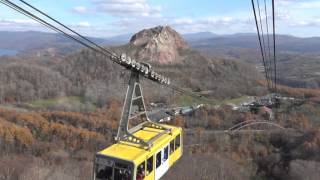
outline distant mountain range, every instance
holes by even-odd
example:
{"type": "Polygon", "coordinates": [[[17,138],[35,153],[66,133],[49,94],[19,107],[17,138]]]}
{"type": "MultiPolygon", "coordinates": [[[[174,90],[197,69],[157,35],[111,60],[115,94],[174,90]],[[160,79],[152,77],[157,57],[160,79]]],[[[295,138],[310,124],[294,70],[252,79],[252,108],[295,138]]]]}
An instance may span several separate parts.
{"type": "MultiPolygon", "coordinates": [[[[0,31],[0,49],[10,50],[7,52],[12,53],[11,51],[25,52],[29,50],[52,48],[57,48],[71,50],[80,48],[81,46],[74,42],[58,34],[32,31],[20,32],[14,32],[0,31]]],[[[253,33],[249,33],[228,35],[220,35],[209,32],[201,32],[195,33],[185,34],[181,36],[188,42],[190,46],[197,49],[228,48],[237,48],[258,49],[258,42],[257,35],[253,33]]],[[[277,35],[277,49],[284,52],[307,53],[320,53],[319,46],[320,48],[320,37],[302,38],[286,35],[277,35]]],[[[94,38],[90,37],[88,38],[99,44],[104,45],[118,45],[128,43],[132,34],[125,34],[108,38],[94,38]]],[[[68,52],[62,51],[63,54],[68,52]]],[[[267,42],[267,37],[264,38],[267,42]]]]}
{"type": "Polygon", "coordinates": [[[220,36],[211,32],[200,32],[198,33],[194,33],[184,34],[182,35],[184,39],[190,42],[204,40],[217,37],[220,36]]]}
{"type": "MultiPolygon", "coordinates": [[[[21,54],[15,57],[0,57],[0,84],[5,84],[12,83],[0,89],[0,104],[2,99],[5,103],[10,100],[27,101],[37,98],[53,98],[61,94],[69,96],[79,96],[87,99],[91,99],[94,104],[104,104],[107,99],[112,98],[122,99],[123,93],[123,81],[128,78],[128,73],[121,68],[115,63],[108,61],[106,57],[98,53],[85,48],[78,50],[67,55],[56,55],[61,51],[65,51],[65,48],[69,46],[71,42],[64,40],[57,39],[56,34],[39,34],[43,38],[41,44],[48,47],[44,49],[31,50],[28,54],[21,54]],[[57,46],[50,45],[50,43],[54,44],[57,46]]],[[[189,47],[185,40],[173,29],[167,26],[158,26],[153,28],[140,31],[131,37],[129,42],[122,45],[110,47],[115,52],[124,52],[133,59],[148,63],[159,73],[164,75],[170,78],[171,82],[180,87],[191,89],[193,91],[201,92],[205,91],[207,96],[214,97],[219,99],[236,97],[244,95],[259,95],[265,89],[256,82],[261,77],[254,67],[243,63],[215,58],[210,58],[203,55],[199,52],[189,47]]],[[[155,97],[154,101],[169,101],[170,95],[173,91],[165,91],[151,83],[147,83],[144,86],[145,97],[155,97]]],[[[95,39],[102,44],[111,42],[107,40],[95,39]]],[[[37,43],[25,42],[34,45],[37,43]]],[[[30,36],[26,36],[29,41],[30,36]]],[[[18,43],[26,43],[22,41],[18,43]]],[[[31,47],[24,47],[27,49],[31,47]]]]}
{"type": "MultiPolygon", "coordinates": [[[[318,70],[320,67],[320,37],[301,38],[288,35],[276,35],[277,49],[278,67],[281,78],[279,81],[285,84],[297,87],[312,87],[316,88],[320,87],[320,74],[318,70]]],[[[31,59],[38,62],[55,64],[63,60],[66,55],[70,54],[84,47],[58,34],[32,31],[24,32],[0,32],[0,56],[7,55],[14,55],[16,54],[24,59],[31,59]]],[[[229,59],[253,64],[257,66],[261,66],[261,58],[257,35],[254,33],[241,33],[229,35],[220,35],[209,32],[182,34],[183,39],[189,44],[189,46],[200,51],[208,56],[223,59],[229,59]]],[[[131,38],[131,33],[108,38],[96,38],[88,37],[93,41],[101,45],[108,46],[116,46],[123,45],[129,42],[131,38]]],[[[267,35],[264,40],[267,42],[267,35]]]]}
{"type": "MultiPolygon", "coordinates": [[[[0,34],[0,49],[15,50],[15,51],[24,52],[35,49],[41,49],[58,47],[62,49],[67,47],[70,48],[79,48],[80,46],[72,41],[66,38],[61,35],[54,33],[37,32],[33,31],[21,32],[15,32],[1,31],[0,34]]],[[[104,39],[94,38],[89,38],[91,39],[99,44],[106,44],[115,43],[111,41],[110,42],[104,39]]]]}
{"type": "MultiPolygon", "coordinates": [[[[276,49],[278,82],[289,86],[307,88],[320,88],[320,75],[319,71],[320,67],[320,37],[301,38],[288,35],[276,35],[276,49]]],[[[261,69],[262,63],[259,45],[257,35],[253,33],[249,34],[222,35],[206,39],[189,41],[190,46],[212,57],[228,59],[254,64],[261,69]]],[[[272,52],[273,45],[270,43],[271,56],[273,56],[272,52]]],[[[264,36],[265,43],[268,41],[268,37],[264,36]]],[[[268,51],[269,47],[265,46],[266,50],[268,51]]],[[[270,37],[272,43],[272,37],[270,37]]]]}
{"type": "MultiPolygon", "coordinates": [[[[259,44],[258,43],[258,39],[256,34],[252,33],[247,33],[243,34],[223,35],[217,36],[213,34],[214,37],[192,41],[191,44],[194,47],[199,48],[204,47],[209,48],[207,47],[213,48],[220,47],[218,48],[225,47],[246,48],[253,49],[257,49],[259,44]]],[[[276,43],[277,50],[285,52],[311,53],[319,53],[320,41],[320,37],[301,38],[289,35],[276,35],[276,43]]],[[[272,41],[272,36],[269,36],[270,43],[270,47],[273,48],[272,41]]],[[[263,41],[268,42],[268,36],[265,36],[263,41]]]]}

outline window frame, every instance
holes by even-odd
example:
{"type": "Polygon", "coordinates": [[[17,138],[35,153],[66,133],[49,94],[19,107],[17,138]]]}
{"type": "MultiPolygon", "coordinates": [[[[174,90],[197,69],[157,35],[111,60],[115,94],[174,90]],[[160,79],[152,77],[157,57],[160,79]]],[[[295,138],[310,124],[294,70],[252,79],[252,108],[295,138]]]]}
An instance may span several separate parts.
{"type": "Polygon", "coordinates": [[[169,158],[169,145],[167,145],[164,149],[163,161],[167,161],[169,158]]]}
{"type": "MultiPolygon", "coordinates": [[[[116,179],[116,175],[118,174],[115,174],[119,171],[120,176],[121,174],[121,170],[127,170],[125,169],[129,170],[130,169],[128,164],[126,164],[122,162],[117,161],[117,162],[114,163],[113,170],[113,179],[116,179]]],[[[128,175],[129,178],[132,178],[132,170],[128,175]]]]}
{"type": "Polygon", "coordinates": [[[175,151],[175,137],[174,139],[170,141],[169,145],[170,149],[169,148],[170,152],[169,150],[169,155],[173,154],[175,151]]]}
{"type": "Polygon", "coordinates": [[[181,134],[178,134],[175,138],[175,150],[176,150],[181,147],[181,134]]]}
{"type": "Polygon", "coordinates": [[[111,176],[110,176],[113,180],[114,178],[115,169],[113,165],[111,166],[107,166],[103,164],[95,164],[94,177],[95,180],[98,179],[102,179],[99,177],[97,177],[100,171],[99,172],[99,168],[100,170],[104,170],[107,168],[105,167],[111,168],[111,176]]]}
{"type": "Polygon", "coordinates": [[[104,155],[96,154],[94,160],[94,164],[93,169],[94,167],[94,171],[93,175],[95,180],[98,180],[96,176],[97,176],[97,166],[103,165],[104,166],[112,167],[112,177],[110,178],[114,179],[116,174],[116,169],[124,169],[127,171],[130,180],[134,179],[135,173],[134,175],[135,168],[135,164],[132,162],[104,155]],[[112,163],[106,163],[104,161],[108,161],[112,163]],[[122,164],[119,166],[117,165],[122,164]]]}
{"type": "Polygon", "coordinates": [[[149,157],[146,161],[146,174],[147,176],[151,174],[153,172],[154,168],[154,156],[149,157]],[[149,161],[151,160],[151,170],[149,169],[150,165],[149,161]]]}
{"type": "Polygon", "coordinates": [[[137,167],[136,178],[137,178],[139,170],[140,170],[140,166],[143,165],[143,171],[142,171],[145,178],[146,174],[146,160],[144,160],[144,161],[140,163],[137,167]]]}
{"type": "Polygon", "coordinates": [[[162,163],[162,151],[159,151],[156,155],[156,169],[160,167],[162,163]],[[159,157],[160,160],[158,160],[158,155],[160,155],[160,159],[159,157]],[[159,161],[160,164],[158,164],[159,161]]]}

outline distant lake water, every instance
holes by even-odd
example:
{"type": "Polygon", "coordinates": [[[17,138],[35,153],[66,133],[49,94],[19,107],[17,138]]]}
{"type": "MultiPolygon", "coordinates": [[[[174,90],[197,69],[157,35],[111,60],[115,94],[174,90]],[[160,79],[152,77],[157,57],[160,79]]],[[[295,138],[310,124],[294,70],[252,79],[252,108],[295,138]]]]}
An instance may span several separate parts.
{"type": "Polygon", "coordinates": [[[15,55],[19,52],[16,50],[4,49],[0,49],[0,56],[9,55],[15,55]]]}

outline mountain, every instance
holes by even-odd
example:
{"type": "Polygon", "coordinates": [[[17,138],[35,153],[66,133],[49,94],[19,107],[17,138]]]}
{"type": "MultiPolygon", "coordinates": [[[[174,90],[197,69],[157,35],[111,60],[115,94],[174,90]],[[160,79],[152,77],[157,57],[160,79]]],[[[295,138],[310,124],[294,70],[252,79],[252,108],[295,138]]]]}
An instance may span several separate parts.
{"type": "MultiPolygon", "coordinates": [[[[193,47],[198,48],[206,47],[204,48],[217,48],[215,47],[224,48],[222,47],[229,48],[244,48],[257,49],[259,44],[258,43],[258,36],[254,33],[237,33],[239,34],[227,35],[220,35],[215,37],[193,41],[189,44],[193,47]]],[[[278,52],[279,51],[295,53],[320,53],[319,47],[320,45],[320,37],[301,38],[288,35],[277,35],[276,38],[278,52]]],[[[263,36],[266,43],[269,36],[263,36]]],[[[269,37],[270,42],[272,42],[272,36],[269,37]]],[[[272,44],[269,45],[272,46],[272,44]]]]}
{"type": "MultiPolygon", "coordinates": [[[[133,35],[129,43],[121,46],[114,47],[111,49],[119,54],[124,53],[137,60],[146,62],[151,64],[156,71],[170,78],[172,83],[185,88],[195,91],[209,91],[208,96],[216,98],[236,97],[246,94],[255,94],[263,92],[257,85],[257,81],[260,77],[254,67],[242,63],[215,58],[209,58],[196,51],[189,47],[183,38],[175,31],[169,27],[157,27],[143,30],[133,35]]],[[[111,95],[114,97],[122,97],[125,92],[120,90],[123,83],[123,79],[128,79],[128,73],[117,65],[107,61],[105,57],[89,50],[84,49],[68,56],[56,66],[57,71],[72,82],[74,88],[81,95],[88,96],[95,91],[98,97],[106,97],[111,95]],[[97,91],[100,87],[104,91],[97,91]]],[[[170,91],[163,90],[157,85],[146,83],[144,85],[144,94],[151,99],[157,98],[157,100],[168,101],[170,97],[170,91]]]]}
{"type": "MultiPolygon", "coordinates": [[[[286,35],[277,35],[276,37],[278,80],[280,83],[294,87],[311,88],[320,88],[320,75],[318,70],[320,67],[320,51],[318,47],[320,46],[320,38],[316,37],[308,38],[302,38],[286,35]]],[[[225,35],[212,38],[189,42],[190,46],[210,56],[214,57],[231,59],[242,62],[253,64],[258,67],[262,66],[259,44],[257,35],[255,34],[246,33],[246,34],[225,35]]],[[[272,55],[273,44],[270,44],[271,54],[272,55]]],[[[265,41],[267,42],[267,37],[265,37],[265,41]]],[[[272,37],[268,37],[270,38],[272,43],[272,37]]],[[[266,46],[266,50],[270,47],[266,46]]]]}
{"type": "MultiPolygon", "coordinates": [[[[0,31],[0,37],[1,41],[0,44],[0,48],[9,52],[16,52],[25,55],[30,55],[39,56],[39,53],[52,56],[65,55],[70,53],[80,48],[83,48],[83,46],[74,41],[67,38],[60,34],[54,33],[41,32],[33,31],[17,32],[13,31],[0,31]]],[[[121,44],[125,41],[126,37],[124,36],[119,36],[112,38],[108,39],[88,37],[87,38],[93,41],[98,44],[103,45],[117,44],[121,44]]]]}
{"type": "MultiPolygon", "coordinates": [[[[2,49],[2,54],[16,54],[12,52],[27,53],[32,50],[54,49],[58,52],[65,55],[75,50],[83,47],[77,43],[66,38],[60,34],[43,32],[31,31],[20,32],[16,31],[0,31],[0,49],[2,49]]],[[[209,32],[200,32],[198,33],[190,33],[181,35],[190,46],[197,49],[234,48],[241,48],[258,49],[258,44],[257,35],[254,33],[241,33],[229,35],[219,35],[209,32]]],[[[320,43],[320,37],[301,38],[288,35],[277,35],[277,47],[279,51],[294,53],[320,53],[319,49],[320,43]]],[[[107,38],[99,38],[87,37],[91,40],[101,45],[113,45],[126,44],[131,38],[132,34],[124,34],[107,38]]]]}
{"type": "MultiPolygon", "coordinates": [[[[261,58],[257,36],[255,33],[241,33],[229,35],[219,35],[209,32],[204,32],[180,35],[176,32],[172,33],[168,27],[158,27],[158,29],[150,33],[146,30],[142,31],[136,35],[139,41],[131,38],[131,34],[126,34],[104,39],[88,37],[99,44],[111,46],[125,44],[122,48],[120,53],[126,53],[130,54],[135,58],[144,61],[155,61],[168,64],[169,63],[182,62],[183,56],[180,51],[187,46],[197,50],[212,58],[235,60],[235,61],[249,63],[257,67],[261,66],[261,58]],[[166,34],[172,34],[173,38],[166,39],[166,34]],[[158,44],[156,41],[163,42],[158,44]],[[140,37],[144,37],[143,41],[140,37]],[[126,43],[131,40],[129,44],[126,43]]],[[[279,77],[279,82],[295,87],[316,88],[320,87],[320,75],[318,70],[320,67],[320,50],[319,52],[320,41],[319,37],[302,38],[286,35],[276,35],[277,45],[277,50],[279,77]]],[[[0,55],[17,56],[23,61],[34,62],[47,65],[57,64],[65,59],[65,57],[83,48],[84,47],[58,34],[30,31],[26,32],[0,32],[0,55]]]]}
{"type": "MultiPolygon", "coordinates": [[[[205,39],[189,42],[190,46],[210,56],[217,57],[221,57],[229,59],[233,59],[239,61],[256,64],[261,64],[261,59],[260,48],[258,38],[256,34],[252,33],[246,33],[242,34],[225,35],[222,35],[212,38],[205,39]]],[[[320,54],[319,45],[320,47],[320,37],[302,38],[286,35],[276,35],[276,46],[277,56],[285,56],[285,59],[281,58],[287,63],[290,61],[294,64],[300,64],[305,63],[305,58],[310,59],[318,58],[320,54]],[[300,56],[300,61],[295,57],[300,56]]],[[[273,37],[269,36],[271,53],[273,49],[272,39],[273,37]]],[[[269,48],[267,44],[268,39],[265,35],[266,51],[269,48]]],[[[279,61],[280,64],[284,62],[279,61]]],[[[304,66],[308,66],[306,63],[304,66]]]]}
{"type": "MultiPolygon", "coordinates": [[[[129,73],[120,66],[109,61],[107,57],[88,49],[84,48],[62,56],[53,56],[49,58],[51,63],[40,63],[47,57],[42,55],[38,57],[40,60],[25,56],[12,58],[6,57],[0,58],[1,65],[0,68],[1,75],[0,84],[10,84],[0,89],[1,101],[6,102],[8,98],[11,101],[27,101],[44,98],[53,98],[58,95],[75,96],[79,96],[100,106],[106,103],[112,98],[119,99],[125,94],[122,82],[128,78],[129,73]],[[50,81],[46,81],[37,76],[52,76],[50,81]],[[58,87],[58,89],[52,88],[52,86],[58,87]],[[54,89],[54,93],[49,90],[54,89]]],[[[247,94],[256,95],[262,92],[259,87],[257,81],[260,77],[254,67],[238,62],[230,61],[219,58],[209,58],[204,56],[199,52],[189,47],[185,40],[174,30],[170,27],[166,26],[159,26],[157,27],[143,30],[135,34],[127,44],[119,46],[108,47],[119,54],[124,53],[138,61],[150,63],[155,70],[161,74],[170,78],[172,83],[187,89],[199,92],[206,91],[209,97],[221,99],[231,97],[236,97],[247,94]]],[[[164,91],[160,89],[158,85],[146,83],[145,87],[145,95],[154,100],[153,98],[164,101],[169,101],[171,91],[164,91]]]]}
{"type": "Polygon", "coordinates": [[[132,33],[127,33],[129,34],[123,34],[111,37],[105,38],[104,39],[109,42],[107,43],[111,45],[116,45],[125,44],[129,41],[132,36],[132,33]]]}
{"type": "Polygon", "coordinates": [[[145,29],[133,35],[130,41],[130,45],[138,49],[135,53],[135,57],[141,60],[147,60],[156,61],[162,64],[175,63],[173,62],[179,60],[180,55],[179,51],[188,48],[188,46],[184,39],[174,30],[168,26],[159,26],[154,28],[149,29],[145,29]]]}
{"type": "MultiPolygon", "coordinates": [[[[51,48],[56,47],[62,46],[64,47],[68,46],[73,47],[79,47],[79,45],[73,41],[68,39],[63,36],[59,34],[54,33],[38,32],[34,31],[18,32],[13,32],[3,31],[1,32],[0,33],[0,37],[1,41],[0,46],[1,49],[8,49],[20,51],[25,51],[33,49],[51,48]]],[[[89,38],[91,39],[99,44],[106,44],[107,42],[106,40],[98,38],[89,38]]]]}
{"type": "MultiPolygon", "coordinates": [[[[32,49],[37,49],[60,46],[66,46],[81,47],[76,43],[56,33],[52,33],[33,31],[0,31],[0,49],[14,50],[19,51],[24,51],[32,49]]],[[[257,35],[254,33],[241,33],[229,35],[219,35],[209,32],[201,32],[197,33],[182,34],[182,37],[188,42],[190,46],[197,48],[206,47],[223,47],[246,48],[258,48],[257,35]]],[[[276,35],[277,42],[277,46],[280,51],[307,53],[318,53],[320,52],[318,48],[320,45],[320,37],[316,37],[302,38],[289,35],[276,35]]],[[[90,39],[99,44],[106,45],[114,45],[127,43],[133,34],[124,34],[106,38],[99,38],[87,37],[90,39]]]]}
{"type": "Polygon", "coordinates": [[[184,34],[182,35],[185,40],[189,42],[197,41],[202,40],[203,40],[216,37],[220,35],[215,34],[211,32],[197,32],[199,33],[194,33],[184,34]]]}
{"type": "MultiPolygon", "coordinates": [[[[285,92],[290,98],[282,98],[275,118],[271,121],[265,113],[242,112],[233,110],[228,106],[216,107],[215,102],[243,102],[244,95],[258,95],[266,92],[264,87],[258,85],[257,80],[262,78],[252,65],[241,62],[242,54],[230,54],[235,60],[206,56],[186,44],[184,39],[170,27],[156,27],[136,33],[126,45],[108,47],[120,54],[125,52],[136,59],[139,55],[152,65],[154,70],[170,78],[173,85],[201,93],[205,91],[207,96],[216,100],[214,103],[186,97],[141,77],[140,81],[142,85],[146,104],[156,101],[164,102],[173,107],[183,104],[207,104],[188,116],[178,116],[168,123],[184,129],[183,156],[166,174],[162,179],[202,179],[235,179],[239,180],[256,179],[292,179],[299,180],[306,179],[305,174],[308,174],[308,179],[319,179],[320,155],[320,124],[319,119],[320,105],[319,90],[296,89],[279,86],[280,93],[285,92]],[[278,129],[273,126],[252,126],[245,129],[225,132],[230,128],[247,122],[254,124],[265,122],[277,123],[286,129],[278,129]],[[162,59],[162,48],[171,48],[177,55],[168,63],[162,59]],[[259,130],[259,134],[248,135],[249,130],[259,130]],[[238,97],[230,101],[226,98],[238,97]],[[302,102],[300,97],[306,97],[302,102]]],[[[61,57],[61,61],[49,65],[27,60],[23,61],[17,57],[0,57],[0,177],[7,180],[28,179],[68,180],[73,179],[86,180],[92,178],[93,166],[95,160],[93,154],[113,144],[121,115],[121,109],[129,78],[129,71],[110,61],[107,57],[88,49],[84,48],[61,57]]],[[[246,56],[250,56],[255,49],[233,47],[240,53],[247,52],[246,56]]],[[[317,61],[313,59],[311,65],[316,67],[317,61]]],[[[291,62],[287,62],[291,69],[295,68],[291,62]]],[[[282,63],[288,58],[282,56],[282,63]]]]}

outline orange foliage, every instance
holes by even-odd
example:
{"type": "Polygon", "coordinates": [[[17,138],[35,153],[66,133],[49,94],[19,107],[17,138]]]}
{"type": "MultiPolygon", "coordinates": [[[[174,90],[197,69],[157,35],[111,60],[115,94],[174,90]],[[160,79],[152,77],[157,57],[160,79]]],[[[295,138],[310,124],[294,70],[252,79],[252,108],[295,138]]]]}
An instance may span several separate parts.
{"type": "Polygon", "coordinates": [[[121,104],[117,101],[110,101],[106,108],[104,109],[100,109],[95,112],[82,113],[78,112],[68,112],[60,111],[50,112],[46,112],[39,114],[44,118],[46,119],[50,122],[54,122],[62,124],[68,124],[76,127],[80,127],[84,129],[88,129],[91,131],[97,131],[101,133],[104,133],[106,129],[109,129],[116,130],[121,116],[121,104]]]}
{"type": "MultiPolygon", "coordinates": [[[[48,141],[52,142],[58,140],[64,142],[65,146],[71,149],[82,147],[86,146],[90,144],[101,143],[105,142],[106,140],[103,134],[94,131],[94,129],[98,127],[97,124],[102,121],[101,118],[95,118],[93,114],[88,118],[80,113],[57,112],[51,113],[34,113],[18,112],[0,109],[0,117],[3,117],[1,122],[0,137],[3,137],[7,141],[12,143],[15,141],[21,142],[24,145],[28,145],[32,143],[36,137],[40,141],[48,141]],[[83,125],[85,127],[79,127],[79,125],[83,125]],[[94,120],[91,123],[90,120],[94,120]]],[[[108,124],[104,127],[108,128],[108,124]]]]}
{"type": "Polygon", "coordinates": [[[0,138],[4,139],[5,142],[10,144],[14,144],[14,142],[18,142],[19,144],[24,146],[27,147],[31,146],[34,142],[35,141],[33,136],[28,128],[22,127],[14,124],[7,121],[2,118],[0,118],[0,138]]]}

